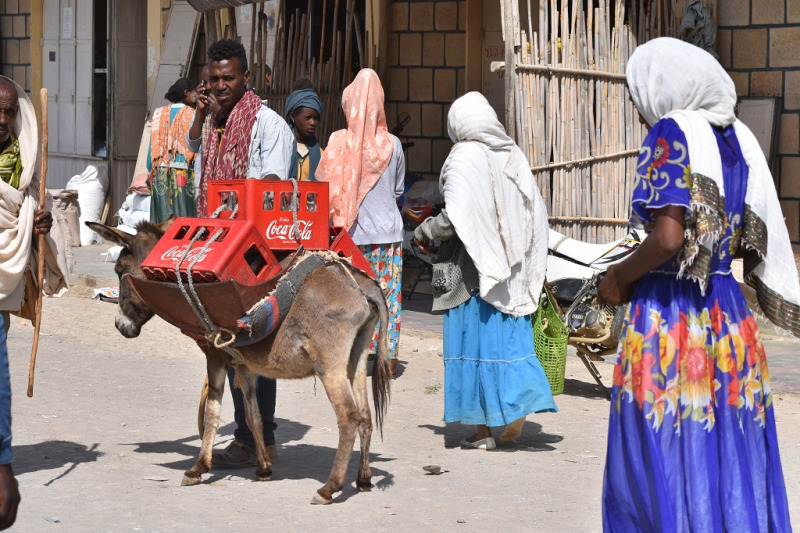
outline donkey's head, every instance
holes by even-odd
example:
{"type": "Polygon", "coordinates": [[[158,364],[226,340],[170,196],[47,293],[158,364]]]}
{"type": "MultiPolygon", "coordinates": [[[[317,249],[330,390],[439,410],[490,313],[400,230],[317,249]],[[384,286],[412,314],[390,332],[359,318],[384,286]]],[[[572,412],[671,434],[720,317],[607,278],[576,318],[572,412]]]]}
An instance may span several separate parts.
{"type": "Polygon", "coordinates": [[[145,277],[141,267],[143,261],[175,219],[174,216],[159,224],[153,224],[149,222],[141,222],[136,226],[137,233],[132,235],[116,228],[93,222],[85,222],[88,226],[106,240],[116,243],[123,247],[120,253],[114,268],[120,280],[119,287],[119,305],[115,326],[122,335],[128,338],[136,337],[140,334],[141,328],[154,314],[153,310],[139,296],[123,278],[127,274],[141,279],[145,277]]]}

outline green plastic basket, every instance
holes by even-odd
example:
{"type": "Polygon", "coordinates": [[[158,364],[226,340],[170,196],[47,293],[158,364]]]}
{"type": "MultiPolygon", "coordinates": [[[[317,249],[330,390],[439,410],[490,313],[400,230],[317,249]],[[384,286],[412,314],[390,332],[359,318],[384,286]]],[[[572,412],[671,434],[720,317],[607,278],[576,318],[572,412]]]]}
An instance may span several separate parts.
{"type": "Polygon", "coordinates": [[[568,330],[559,317],[549,292],[543,287],[540,303],[534,317],[533,326],[533,335],[536,354],[543,367],[553,395],[561,394],[563,392],[565,375],[568,338],[568,330]]]}

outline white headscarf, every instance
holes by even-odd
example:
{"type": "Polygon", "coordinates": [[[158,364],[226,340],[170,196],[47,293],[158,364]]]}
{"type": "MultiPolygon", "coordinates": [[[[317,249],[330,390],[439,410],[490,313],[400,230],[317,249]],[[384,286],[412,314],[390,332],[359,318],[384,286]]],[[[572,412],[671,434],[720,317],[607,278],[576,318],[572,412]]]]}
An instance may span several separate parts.
{"type": "Polygon", "coordinates": [[[698,201],[694,194],[687,224],[687,245],[694,248],[694,253],[684,255],[680,274],[696,279],[704,291],[709,274],[702,262],[694,263],[699,247],[711,250],[719,237],[724,218],[724,186],[720,156],[712,126],[726,127],[732,124],[749,171],[745,202],[743,246],[757,255],[756,261],[745,261],[745,279],[756,288],[759,304],[766,315],[776,324],[800,336],[800,284],[788,233],[768,164],[754,135],[735,115],[736,94],[733,82],[716,59],[700,48],[673,38],[657,38],[637,47],[627,63],[626,76],[634,102],[642,115],[651,126],[663,118],[673,118],[686,136],[693,184],[711,179],[719,195],[719,203],[698,201]]]}
{"type": "MultiPolygon", "coordinates": [[[[39,184],[37,168],[38,132],[35,111],[31,100],[20,86],[8,78],[3,77],[14,85],[17,91],[19,110],[12,131],[19,140],[22,165],[19,190],[0,180],[0,311],[20,311],[25,295],[24,272],[28,269],[35,273],[38,260],[34,244],[35,240],[33,234],[34,214],[38,206],[38,188],[39,184]]],[[[48,245],[45,257],[45,276],[43,289],[47,294],[60,295],[68,289],[66,258],[58,225],[54,221],[51,232],[46,239],[48,245]]]]}
{"type": "Polygon", "coordinates": [[[698,47],[677,39],[664,37],[651,40],[637,47],[629,59],[626,68],[627,83],[636,107],[651,127],[670,112],[677,110],[694,111],[708,123],[717,126],[728,126],[736,120],[734,109],[737,99],[734,83],[716,59],[708,53],[698,47]]]}
{"type": "Polygon", "coordinates": [[[514,316],[523,316],[534,312],[537,308],[546,270],[548,225],[545,205],[524,155],[505,131],[489,103],[480,93],[471,92],[456,100],[448,113],[448,134],[455,144],[442,167],[440,185],[449,217],[459,237],[477,268],[480,278],[480,297],[501,311],[514,316]]]}

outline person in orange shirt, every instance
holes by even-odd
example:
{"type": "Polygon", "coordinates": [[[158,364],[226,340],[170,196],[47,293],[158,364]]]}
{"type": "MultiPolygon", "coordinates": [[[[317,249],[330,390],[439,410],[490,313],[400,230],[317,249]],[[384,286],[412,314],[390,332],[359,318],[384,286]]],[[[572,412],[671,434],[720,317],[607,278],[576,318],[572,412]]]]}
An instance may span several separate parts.
{"type": "Polygon", "coordinates": [[[151,222],[160,223],[172,215],[196,217],[197,208],[194,177],[194,161],[197,153],[187,145],[187,134],[194,119],[197,94],[196,88],[188,78],[181,78],[172,85],[164,97],[173,104],[157,108],[153,114],[148,168],[150,172],[151,201],[150,216],[151,222]]]}

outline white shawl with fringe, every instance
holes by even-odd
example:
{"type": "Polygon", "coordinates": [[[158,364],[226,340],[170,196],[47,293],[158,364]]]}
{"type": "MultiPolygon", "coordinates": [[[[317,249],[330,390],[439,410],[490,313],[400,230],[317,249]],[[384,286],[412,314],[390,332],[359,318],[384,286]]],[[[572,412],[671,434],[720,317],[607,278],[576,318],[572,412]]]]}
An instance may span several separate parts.
{"type": "Polygon", "coordinates": [[[441,170],[440,186],[450,220],[479,272],[480,297],[500,311],[516,317],[533,313],[537,308],[546,270],[548,225],[545,204],[532,175],[529,164],[521,151],[505,132],[490,104],[480,93],[471,92],[456,100],[448,113],[448,130],[451,140],[455,143],[441,170]]]}
{"type": "MultiPolygon", "coordinates": [[[[12,80],[5,78],[13,83],[17,90],[19,109],[12,131],[19,138],[22,167],[19,190],[0,180],[0,311],[19,311],[25,300],[25,271],[31,269],[36,280],[38,256],[35,244],[36,238],[33,233],[34,214],[38,206],[38,188],[39,184],[37,168],[38,136],[36,117],[32,102],[22,88],[12,80]]],[[[68,284],[65,250],[58,226],[54,221],[52,228],[46,239],[48,246],[45,252],[45,274],[43,290],[50,295],[59,296],[67,290],[68,284]]]]}
{"type": "Polygon", "coordinates": [[[756,288],[758,302],[765,315],[774,323],[800,337],[800,283],[788,233],[771,173],[764,155],[754,135],[735,115],[736,94],[733,82],[715,58],[696,46],[671,38],[657,38],[638,47],[627,64],[626,74],[631,94],[641,114],[651,126],[663,118],[673,118],[686,136],[693,182],[711,180],[719,197],[718,205],[695,200],[706,195],[693,195],[692,210],[687,217],[687,230],[688,246],[695,251],[682,257],[681,274],[697,281],[704,291],[709,272],[694,262],[700,248],[711,250],[719,237],[724,217],[724,188],[720,156],[712,126],[725,127],[732,124],[748,167],[748,181],[745,199],[743,245],[748,252],[745,262],[745,280],[756,288]],[[698,217],[703,219],[703,224],[697,224],[698,217]]]}

